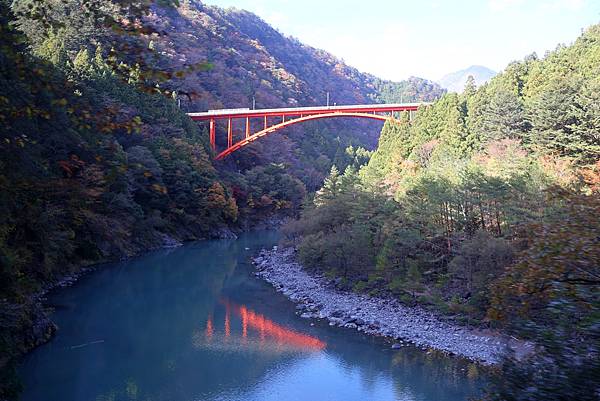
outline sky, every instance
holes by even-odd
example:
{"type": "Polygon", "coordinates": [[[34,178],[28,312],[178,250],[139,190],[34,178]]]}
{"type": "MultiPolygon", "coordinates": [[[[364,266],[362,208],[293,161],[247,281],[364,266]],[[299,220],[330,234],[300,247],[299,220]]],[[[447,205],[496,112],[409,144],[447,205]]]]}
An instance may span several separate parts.
{"type": "Polygon", "coordinates": [[[414,76],[437,80],[447,73],[456,71],[472,65],[482,65],[500,72],[509,62],[521,59],[535,51],[540,57],[560,43],[570,44],[580,35],[583,29],[600,21],[600,0],[345,0],[202,0],[207,4],[243,9],[253,12],[286,35],[294,37],[307,44],[330,52],[361,71],[371,73],[384,79],[399,80],[414,76]]]}

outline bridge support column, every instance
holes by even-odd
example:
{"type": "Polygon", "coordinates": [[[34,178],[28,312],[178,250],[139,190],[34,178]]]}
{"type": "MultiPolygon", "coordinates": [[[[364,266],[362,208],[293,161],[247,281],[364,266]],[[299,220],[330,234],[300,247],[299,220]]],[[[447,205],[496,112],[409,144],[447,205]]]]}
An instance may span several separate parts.
{"type": "Polygon", "coordinates": [[[209,138],[211,149],[214,151],[212,152],[216,151],[216,139],[215,130],[216,132],[215,125],[215,119],[211,117],[209,124],[209,138]]]}
{"type": "Polygon", "coordinates": [[[228,121],[228,148],[232,147],[232,118],[229,118],[228,121]]]}
{"type": "Polygon", "coordinates": [[[256,110],[250,111],[246,110],[218,111],[213,110],[203,113],[188,113],[192,120],[209,122],[210,126],[209,137],[210,146],[216,153],[218,147],[216,143],[216,131],[218,127],[218,121],[227,120],[227,147],[214,157],[219,160],[249,144],[254,140],[294,124],[301,123],[305,121],[334,117],[351,117],[366,118],[384,121],[392,119],[399,120],[407,117],[404,113],[408,111],[408,118],[412,121],[416,117],[415,113],[420,105],[428,105],[425,103],[420,104],[385,104],[363,105],[353,105],[322,108],[315,107],[307,108],[292,108],[256,110]],[[233,138],[233,124],[235,119],[246,119],[245,134],[240,133],[234,147],[233,138]],[[263,118],[264,129],[260,130],[257,126],[252,127],[252,118],[263,118]],[[282,120],[277,120],[280,115],[282,120]]]}

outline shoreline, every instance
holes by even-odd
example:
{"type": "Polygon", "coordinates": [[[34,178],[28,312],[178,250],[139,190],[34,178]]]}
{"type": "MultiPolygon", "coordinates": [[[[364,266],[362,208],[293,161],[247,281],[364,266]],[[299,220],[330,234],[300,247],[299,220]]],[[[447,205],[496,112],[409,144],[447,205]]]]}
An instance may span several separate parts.
{"type": "Polygon", "coordinates": [[[295,259],[295,251],[291,248],[281,248],[275,247],[271,250],[263,250],[252,259],[256,269],[255,275],[268,283],[296,304],[299,315],[303,318],[327,319],[330,325],[354,329],[370,335],[385,337],[394,340],[393,349],[401,348],[407,342],[419,347],[432,348],[446,353],[451,356],[456,355],[486,365],[498,364],[509,348],[520,348],[521,342],[516,343],[509,336],[470,329],[444,321],[434,314],[419,307],[411,307],[403,305],[396,299],[375,297],[337,289],[332,287],[327,279],[321,276],[307,272],[295,259]]]}
{"type": "Polygon", "coordinates": [[[238,234],[257,229],[274,229],[280,225],[286,217],[275,214],[249,224],[245,222],[236,227],[219,227],[206,237],[183,241],[181,241],[163,234],[163,243],[158,246],[151,246],[140,250],[133,254],[125,256],[110,256],[88,263],[83,263],[76,267],[73,272],[59,276],[43,284],[39,290],[26,296],[23,302],[14,303],[4,299],[0,300],[0,305],[3,309],[7,324],[14,327],[8,342],[13,353],[10,357],[0,361],[0,369],[4,369],[10,363],[16,359],[18,364],[25,355],[52,340],[59,328],[52,319],[53,308],[47,304],[47,295],[53,291],[74,285],[83,277],[109,264],[124,261],[135,258],[153,251],[178,247],[190,242],[218,239],[236,239],[238,234]]]}

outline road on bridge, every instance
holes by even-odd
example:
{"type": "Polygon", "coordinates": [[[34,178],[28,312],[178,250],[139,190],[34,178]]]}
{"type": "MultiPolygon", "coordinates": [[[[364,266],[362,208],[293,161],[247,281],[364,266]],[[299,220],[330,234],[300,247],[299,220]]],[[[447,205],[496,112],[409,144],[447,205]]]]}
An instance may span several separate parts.
{"type": "Polygon", "coordinates": [[[230,109],[210,110],[206,112],[187,113],[195,121],[209,121],[210,146],[216,153],[216,125],[218,120],[227,120],[227,148],[217,154],[216,159],[221,159],[260,138],[290,125],[312,120],[324,118],[345,117],[366,118],[380,120],[397,119],[399,113],[406,112],[411,113],[421,107],[430,103],[400,103],[398,104],[378,104],[304,107],[288,108],[256,109],[230,109]],[[233,144],[233,123],[235,119],[245,119],[245,128],[244,137],[239,141],[233,144]],[[261,119],[261,129],[252,133],[252,119],[261,119]]]}

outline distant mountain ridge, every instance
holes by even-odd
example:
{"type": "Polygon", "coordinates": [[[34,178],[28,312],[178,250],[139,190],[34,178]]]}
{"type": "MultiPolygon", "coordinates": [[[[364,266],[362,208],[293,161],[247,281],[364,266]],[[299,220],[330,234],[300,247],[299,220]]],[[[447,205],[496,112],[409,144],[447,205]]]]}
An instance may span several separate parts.
{"type": "Polygon", "coordinates": [[[438,82],[440,86],[446,89],[450,92],[456,92],[461,93],[464,89],[465,84],[469,76],[473,76],[474,79],[477,86],[482,85],[498,73],[484,66],[474,65],[467,68],[447,74],[441,78],[438,82]]]}

